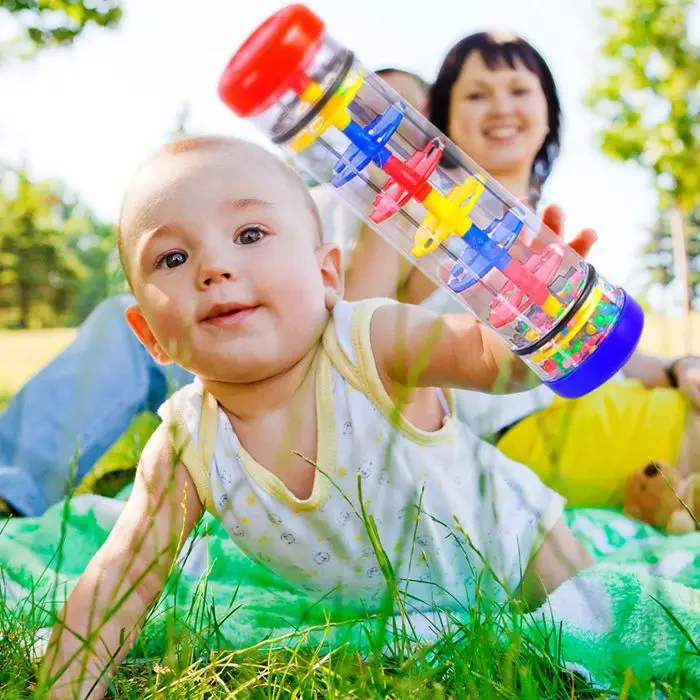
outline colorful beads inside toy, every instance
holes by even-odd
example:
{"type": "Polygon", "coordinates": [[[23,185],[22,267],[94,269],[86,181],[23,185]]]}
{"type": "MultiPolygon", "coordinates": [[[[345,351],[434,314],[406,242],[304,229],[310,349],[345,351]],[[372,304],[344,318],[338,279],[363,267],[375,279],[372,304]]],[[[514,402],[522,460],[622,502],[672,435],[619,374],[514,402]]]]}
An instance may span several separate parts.
{"type": "Polygon", "coordinates": [[[581,364],[602,342],[616,322],[621,309],[617,291],[602,279],[598,277],[598,283],[584,303],[568,322],[566,326],[546,347],[533,355],[531,359],[538,363],[547,376],[554,379],[564,376],[581,364]]]}

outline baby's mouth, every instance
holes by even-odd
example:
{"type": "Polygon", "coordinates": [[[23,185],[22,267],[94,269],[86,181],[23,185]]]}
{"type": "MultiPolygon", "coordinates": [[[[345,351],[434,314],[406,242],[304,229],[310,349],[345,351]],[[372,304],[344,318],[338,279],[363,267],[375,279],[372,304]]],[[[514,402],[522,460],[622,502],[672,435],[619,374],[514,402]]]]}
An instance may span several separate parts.
{"type": "Polygon", "coordinates": [[[227,326],[236,325],[242,322],[252,315],[259,307],[257,306],[244,306],[237,304],[220,304],[213,307],[209,311],[200,321],[211,325],[220,326],[227,326]]]}

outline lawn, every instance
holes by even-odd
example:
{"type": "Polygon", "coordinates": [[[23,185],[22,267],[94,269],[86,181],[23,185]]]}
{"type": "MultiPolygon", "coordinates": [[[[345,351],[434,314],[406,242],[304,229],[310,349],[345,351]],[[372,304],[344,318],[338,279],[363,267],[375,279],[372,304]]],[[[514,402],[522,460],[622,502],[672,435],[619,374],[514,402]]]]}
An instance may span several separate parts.
{"type": "Polygon", "coordinates": [[[45,330],[14,331],[0,330],[0,397],[8,397],[17,391],[25,381],[40,369],[68,344],[75,336],[75,329],[47,329],[45,330]]]}

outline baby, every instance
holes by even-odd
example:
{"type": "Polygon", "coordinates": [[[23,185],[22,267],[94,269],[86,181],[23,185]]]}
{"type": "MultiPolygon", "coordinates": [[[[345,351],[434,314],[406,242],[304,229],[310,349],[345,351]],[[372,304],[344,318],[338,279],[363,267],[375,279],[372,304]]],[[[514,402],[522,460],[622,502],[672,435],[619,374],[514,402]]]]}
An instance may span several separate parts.
{"type": "Polygon", "coordinates": [[[143,451],[132,494],[110,536],[84,572],[61,613],[46,654],[43,672],[55,680],[54,697],[84,697],[92,687],[100,698],[106,686],[105,669],[123,661],[149,608],[157,601],[179,549],[205,509],[217,516],[244,553],[270,567],[301,589],[373,606],[392,584],[406,593],[407,604],[432,608],[472,604],[477,585],[497,602],[511,595],[534,607],[562,582],[591,562],[562,521],[563,499],[544,486],[534,474],[475,437],[453,417],[452,387],[489,391],[505,367],[513,389],[522,386],[530,373],[499,340],[465,313],[440,317],[425,309],[382,300],[345,303],[339,248],[322,242],[317,210],[300,178],[273,155],[249,143],[221,138],[201,138],[174,142],[156,154],[138,171],[125,196],[120,221],[120,257],[138,303],[126,311],[129,325],[158,363],[178,362],[198,377],[161,407],[162,423],[143,451]],[[375,528],[382,548],[375,547],[367,531],[375,528]]]}

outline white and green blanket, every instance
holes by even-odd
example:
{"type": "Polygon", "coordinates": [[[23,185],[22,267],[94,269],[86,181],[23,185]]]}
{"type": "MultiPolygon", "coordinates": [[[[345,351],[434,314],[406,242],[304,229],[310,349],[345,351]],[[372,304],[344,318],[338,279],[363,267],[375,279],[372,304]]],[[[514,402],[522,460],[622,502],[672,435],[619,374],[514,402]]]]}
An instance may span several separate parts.
{"type": "MultiPolygon", "coordinates": [[[[569,667],[584,672],[592,682],[608,684],[628,669],[640,680],[672,678],[680,670],[700,686],[700,532],[678,537],[663,536],[654,529],[608,510],[572,510],[567,513],[570,526],[596,559],[597,566],[560,587],[545,606],[528,618],[528,633],[541,639],[554,628],[560,633],[550,638],[569,667]]],[[[328,618],[339,624],[333,635],[356,635],[358,611],[325,610],[324,605],[292,589],[265,568],[247,559],[227,536],[217,521],[207,515],[184,549],[188,554],[175,572],[155,614],[148,621],[135,654],[157,654],[164,647],[166,618],[178,609],[183,620],[199,599],[208,615],[188,623],[206,626],[206,619],[218,618],[209,640],[211,648],[223,646],[246,647],[268,638],[316,627],[325,628],[328,618]]],[[[60,604],[115,522],[123,506],[123,500],[84,495],[52,508],[41,518],[0,521],[0,589],[6,605],[38,628],[50,624],[49,610],[52,602],[60,604]]]]}

